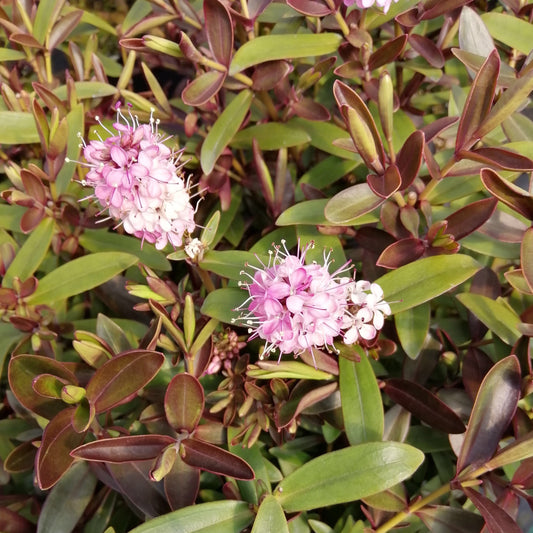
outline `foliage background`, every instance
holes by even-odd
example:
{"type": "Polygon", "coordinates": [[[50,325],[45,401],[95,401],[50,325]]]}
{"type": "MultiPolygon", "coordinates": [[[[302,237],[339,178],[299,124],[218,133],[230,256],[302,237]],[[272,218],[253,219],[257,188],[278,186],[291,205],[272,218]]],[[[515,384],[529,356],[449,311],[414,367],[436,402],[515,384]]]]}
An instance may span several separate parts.
{"type": "Polygon", "coordinates": [[[0,124],[2,172],[0,214],[0,364],[2,391],[0,430],[0,530],[7,532],[166,532],[171,531],[352,533],[365,531],[510,532],[532,530],[531,336],[533,332],[533,204],[530,187],[533,128],[529,95],[533,87],[531,54],[533,5],[521,0],[400,0],[388,10],[348,8],[337,0],[294,0],[86,2],[5,0],[0,3],[0,124]],[[231,322],[244,294],[237,284],[246,261],[252,265],[284,238],[290,248],[299,242],[315,241],[309,260],[322,261],[323,249],[330,250],[337,266],[351,259],[359,277],[379,282],[394,311],[375,346],[339,348],[341,354],[303,354],[298,360],[260,361],[258,341],[247,343],[246,330],[231,322]],[[116,102],[129,102],[143,122],[153,107],[172,148],[183,148],[186,168],[202,199],[195,216],[204,251],[192,259],[181,250],[158,250],[129,236],[111,222],[98,223],[98,210],[80,184],[87,169],[64,160],[80,160],[80,138],[94,138],[99,118],[110,125],[116,102]],[[204,374],[215,357],[226,362],[216,374],[204,374]]]}

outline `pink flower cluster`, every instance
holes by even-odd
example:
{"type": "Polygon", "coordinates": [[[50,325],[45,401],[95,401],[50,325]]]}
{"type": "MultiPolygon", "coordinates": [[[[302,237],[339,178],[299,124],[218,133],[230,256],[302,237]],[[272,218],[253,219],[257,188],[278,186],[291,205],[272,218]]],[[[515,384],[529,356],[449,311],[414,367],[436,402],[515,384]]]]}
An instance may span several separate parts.
{"type": "Polygon", "coordinates": [[[114,132],[102,126],[111,135],[106,138],[83,143],[83,155],[90,169],[82,183],[94,188],[94,193],[88,198],[96,198],[104,210],[108,210],[110,218],[120,220],[126,232],[154,244],[157,249],[162,249],[169,243],[176,248],[182,245],[184,234],[194,231],[194,209],[190,202],[189,188],[183,177],[182,165],[178,164],[182,152],[175,154],[164,143],[167,139],[162,137],[158,131],[158,121],[151,116],[149,124],[141,124],[130,112],[127,118],[118,107],[116,121],[113,125],[114,132]]]}
{"type": "MultiPolygon", "coordinates": [[[[344,4],[347,6],[351,6],[355,2],[358,7],[363,9],[369,8],[375,4],[379,7],[382,8],[384,13],[386,14],[390,8],[393,0],[344,0],[344,4]]],[[[395,4],[399,0],[394,0],[395,4]]]]}
{"type": "Polygon", "coordinates": [[[366,281],[355,282],[349,277],[339,275],[348,270],[347,264],[330,275],[328,268],[330,264],[329,255],[324,257],[324,266],[317,263],[305,264],[305,256],[313,242],[298,251],[296,255],[291,255],[282,240],[282,247],[276,246],[270,257],[268,264],[256,269],[254,275],[244,272],[252,281],[240,284],[249,292],[249,297],[240,308],[248,311],[239,318],[249,327],[250,339],[258,337],[266,341],[262,357],[266,357],[275,350],[279,350],[280,355],[292,353],[296,356],[304,351],[322,347],[335,350],[334,339],[341,334],[346,345],[357,342],[371,344],[384,324],[384,317],[392,313],[389,306],[383,299],[383,292],[379,286],[366,281]]]}

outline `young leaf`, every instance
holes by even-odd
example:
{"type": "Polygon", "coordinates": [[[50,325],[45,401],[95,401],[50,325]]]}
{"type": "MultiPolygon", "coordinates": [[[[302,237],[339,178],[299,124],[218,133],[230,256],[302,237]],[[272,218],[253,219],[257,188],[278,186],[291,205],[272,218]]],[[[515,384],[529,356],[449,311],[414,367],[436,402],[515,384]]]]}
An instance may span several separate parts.
{"type": "Polygon", "coordinates": [[[501,360],[487,373],[481,385],[472,411],[463,443],[457,462],[457,473],[461,472],[468,465],[478,465],[490,459],[494,453],[503,434],[515,413],[521,390],[520,366],[517,357],[513,355],[501,360]]]}
{"type": "Polygon", "coordinates": [[[423,453],[408,445],[396,442],[374,442],[361,444],[324,454],[309,461],[289,475],[280,483],[275,491],[275,496],[286,512],[298,512],[357,500],[385,490],[408,478],[417,470],[424,458],[423,453]]]}
{"type": "Polygon", "coordinates": [[[204,393],[203,388],[199,381],[192,375],[183,373],[175,376],[168,385],[165,395],[164,405],[166,417],[170,425],[178,432],[185,430],[192,433],[198,424],[202,415],[204,407],[204,393]]]}

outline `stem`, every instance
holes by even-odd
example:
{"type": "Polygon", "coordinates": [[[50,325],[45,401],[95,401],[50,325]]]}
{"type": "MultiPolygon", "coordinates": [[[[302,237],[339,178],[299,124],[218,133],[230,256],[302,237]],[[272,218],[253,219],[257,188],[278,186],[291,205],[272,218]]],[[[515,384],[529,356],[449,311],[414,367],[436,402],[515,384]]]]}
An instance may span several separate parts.
{"type": "Polygon", "coordinates": [[[204,286],[209,293],[214,291],[215,287],[212,280],[207,272],[198,265],[197,266],[197,272],[204,286]]]}
{"type": "Polygon", "coordinates": [[[442,486],[427,496],[417,501],[410,507],[406,510],[398,513],[393,517],[375,530],[375,533],[386,533],[392,529],[411,514],[421,509],[435,500],[451,491],[450,483],[442,486]]]}
{"type": "Polygon", "coordinates": [[[454,155],[441,170],[439,179],[432,178],[430,182],[426,186],[424,190],[421,193],[419,197],[420,200],[426,199],[427,197],[441,180],[442,178],[446,177],[446,176],[453,166],[457,161],[454,155]]]}

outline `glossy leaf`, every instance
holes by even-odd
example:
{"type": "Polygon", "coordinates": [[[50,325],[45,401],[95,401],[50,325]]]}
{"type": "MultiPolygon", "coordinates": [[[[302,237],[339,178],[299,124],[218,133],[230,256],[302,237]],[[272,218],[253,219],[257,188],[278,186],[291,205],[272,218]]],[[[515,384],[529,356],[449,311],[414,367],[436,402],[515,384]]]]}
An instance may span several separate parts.
{"type": "Polygon", "coordinates": [[[483,517],[485,521],[487,529],[490,533],[522,533],[522,530],[515,521],[504,509],[475,490],[470,488],[463,487],[462,489],[467,497],[472,501],[483,517]]]}
{"type": "Polygon", "coordinates": [[[475,513],[461,508],[447,507],[442,505],[440,506],[427,506],[421,510],[416,512],[416,515],[420,517],[431,533],[480,533],[484,524],[482,517],[475,513]]]}
{"type": "Polygon", "coordinates": [[[40,139],[36,126],[33,114],[28,112],[6,111],[0,111],[0,122],[3,126],[0,132],[0,144],[12,145],[19,144],[25,144],[38,143],[40,139]]]}
{"type": "Polygon", "coordinates": [[[453,434],[464,433],[465,427],[458,415],[436,396],[427,389],[415,382],[399,378],[388,378],[385,383],[384,391],[393,401],[406,409],[422,421],[434,428],[449,434],[453,434]]]}
{"type": "Polygon", "coordinates": [[[515,343],[521,335],[518,329],[520,321],[520,317],[506,305],[505,301],[495,300],[480,294],[467,293],[457,294],[457,299],[483,323],[505,342],[511,345],[515,343]]]}
{"type": "Polygon", "coordinates": [[[446,219],[448,223],[446,233],[452,234],[456,241],[473,232],[485,223],[492,215],[498,202],[493,198],[488,198],[474,202],[450,215],[446,219]]]}
{"type": "Polygon", "coordinates": [[[204,3],[204,15],[206,32],[209,45],[215,59],[220,63],[227,67],[229,66],[233,49],[233,30],[230,15],[226,7],[222,3],[217,0],[206,0],[204,3]]]}
{"type": "Polygon", "coordinates": [[[262,501],[259,507],[252,529],[252,533],[289,533],[289,527],[282,508],[278,501],[273,495],[267,495],[262,501]]]}
{"type": "Polygon", "coordinates": [[[341,41],[341,36],[333,33],[322,33],[318,34],[289,34],[277,35],[273,34],[257,37],[243,44],[235,53],[228,74],[233,75],[251,66],[270,61],[284,59],[293,59],[327,54],[335,52],[341,41]]]}
{"type": "Polygon", "coordinates": [[[36,462],[36,471],[37,483],[42,490],[47,490],[57,483],[75,460],[70,455],[70,451],[79,446],[85,440],[85,432],[77,433],[72,426],[72,418],[74,414],[75,408],[64,409],[49,422],[45,429],[41,443],[37,453],[36,462]]]}
{"type": "Polygon", "coordinates": [[[158,352],[143,350],[133,350],[121,354],[108,361],[95,372],[89,383],[86,396],[90,403],[94,405],[97,413],[101,413],[109,410],[116,406],[126,402],[136,395],[139,390],[151,381],[165,361],[164,355],[158,352]]]}
{"type": "Polygon", "coordinates": [[[423,240],[412,237],[398,240],[387,247],[380,255],[376,261],[376,265],[382,267],[390,269],[396,269],[417,260],[419,258],[426,252],[426,246],[423,240]]]}
{"type": "Polygon", "coordinates": [[[54,531],[69,532],[74,530],[76,525],[90,503],[97,483],[97,479],[86,464],[80,463],[73,466],[62,478],[47,496],[40,513],[37,525],[37,533],[46,533],[54,531]],[[68,512],[64,512],[66,502],[68,502],[68,512]]]}
{"type": "Polygon", "coordinates": [[[332,379],[333,375],[323,371],[314,368],[304,363],[297,361],[282,361],[280,362],[264,360],[258,362],[254,365],[248,367],[247,376],[254,377],[260,379],[270,379],[274,378],[291,379],[326,380],[332,379]]]}
{"type": "Polygon", "coordinates": [[[136,263],[138,259],[130,254],[119,252],[99,252],[71,260],[55,269],[40,280],[37,290],[26,300],[33,305],[55,302],[97,287],[136,263]]]}
{"type": "Polygon", "coordinates": [[[301,224],[320,225],[329,225],[329,221],[324,217],[324,210],[328,200],[326,199],[315,199],[298,203],[288,208],[280,215],[276,221],[276,225],[281,226],[301,224]]]}
{"type": "Polygon", "coordinates": [[[329,200],[325,208],[325,218],[334,224],[345,225],[351,225],[359,217],[372,211],[384,202],[384,199],[376,195],[372,190],[367,183],[360,183],[349,187],[338,193],[329,200]]]}
{"type": "Polygon", "coordinates": [[[458,254],[447,256],[439,256],[424,258],[399,268],[385,275],[375,281],[384,289],[385,299],[390,303],[393,313],[406,310],[426,302],[464,282],[476,273],[482,266],[469,256],[458,254]]]}
{"type": "Polygon", "coordinates": [[[166,417],[170,425],[178,432],[183,430],[192,433],[198,424],[202,415],[204,407],[204,393],[203,388],[199,381],[193,376],[189,374],[177,374],[171,381],[167,387],[164,403],[166,417]]]}
{"type": "Polygon", "coordinates": [[[244,480],[250,480],[254,479],[254,473],[251,467],[241,458],[219,447],[209,443],[194,439],[185,439],[181,444],[180,451],[180,455],[183,461],[190,466],[196,467],[217,474],[244,480]]]}
{"type": "Polygon", "coordinates": [[[172,468],[164,477],[164,482],[165,494],[172,510],[177,510],[194,504],[197,496],[200,484],[200,470],[184,463],[178,455],[175,459],[172,468]]]}
{"type": "MultiPolygon", "coordinates": [[[[215,122],[204,141],[201,148],[200,161],[204,174],[210,174],[213,170],[217,160],[226,146],[229,144],[239,129],[250,107],[254,93],[248,90],[243,90],[230,102],[215,122]]],[[[211,0],[213,3],[217,0],[211,0]]]]}
{"type": "Polygon", "coordinates": [[[212,97],[216,95],[222,86],[226,78],[226,73],[214,70],[210,70],[196,77],[186,86],[181,95],[185,104],[192,106],[199,106],[204,104],[209,101],[212,97]]]}
{"type": "Polygon", "coordinates": [[[400,190],[403,190],[410,186],[417,176],[421,166],[423,153],[425,144],[425,138],[424,133],[419,130],[415,130],[406,140],[398,154],[396,163],[402,180],[400,186],[400,190]]]}
{"type": "Polygon", "coordinates": [[[411,359],[416,359],[420,353],[429,330],[430,322],[430,306],[428,302],[395,314],[394,319],[397,333],[403,349],[411,359]]]}
{"type": "Polygon", "coordinates": [[[479,465],[492,457],[504,432],[509,424],[516,410],[521,391],[520,369],[518,359],[514,356],[508,356],[495,364],[485,377],[481,385],[472,411],[463,443],[457,462],[457,473],[461,472],[468,465],[479,465]]]}
{"type": "Polygon", "coordinates": [[[255,515],[246,502],[231,500],[225,500],[198,504],[167,514],[146,522],[130,531],[130,533],[174,533],[178,532],[183,533],[239,533],[253,522],[255,515]]]}
{"type": "Polygon", "coordinates": [[[255,139],[260,150],[277,150],[294,146],[299,146],[310,142],[311,138],[308,133],[294,122],[286,123],[282,123],[268,122],[247,127],[236,134],[230,143],[233,148],[247,148],[252,146],[252,139],[255,139]]]}
{"type": "Polygon", "coordinates": [[[494,457],[485,463],[483,467],[487,472],[510,464],[516,462],[521,462],[532,457],[533,455],[533,436],[530,432],[506,446],[496,453],[494,457]]]}
{"type": "Polygon", "coordinates": [[[516,49],[526,55],[530,53],[531,49],[531,43],[533,39],[533,29],[527,21],[514,16],[502,13],[491,12],[489,13],[484,13],[481,18],[488,29],[493,38],[505,44],[514,49],[516,49]]]}
{"type": "Polygon", "coordinates": [[[208,294],[203,303],[201,309],[201,313],[208,316],[229,324],[239,316],[240,312],[238,309],[248,297],[247,292],[237,288],[222,288],[214,291],[208,294]]]}
{"type": "Polygon", "coordinates": [[[462,158],[468,159],[479,162],[483,164],[492,165],[500,169],[511,170],[533,170],[533,162],[528,158],[510,150],[494,147],[482,147],[474,150],[466,151],[460,151],[458,155],[462,158]]]}
{"type": "MultiPolygon", "coordinates": [[[[117,95],[117,88],[110,84],[97,81],[79,81],[74,84],[76,90],[76,94],[79,99],[85,99],[102,98],[106,96],[117,95]]],[[[67,100],[68,95],[67,93],[67,85],[62,85],[53,91],[56,96],[61,100],[67,100]]],[[[84,16],[82,16],[82,20],[87,12],[84,10],[84,16]]]]}
{"type": "MultiPolygon", "coordinates": [[[[260,266],[260,262],[263,258],[267,263],[269,259],[265,256],[256,257],[256,254],[242,250],[210,250],[205,253],[203,258],[200,262],[200,266],[205,270],[211,272],[229,279],[244,281],[248,277],[242,272],[247,270],[247,265],[260,266]]],[[[252,270],[248,268],[248,273],[252,270]]]]}
{"type": "MultiPolygon", "coordinates": [[[[344,427],[348,441],[352,445],[382,440],[384,425],[384,411],[379,386],[368,357],[364,352],[360,356],[360,361],[353,361],[343,356],[343,350],[352,348],[345,345],[339,356],[339,381],[344,427]]],[[[358,349],[355,345],[352,349],[358,349]]]]}
{"type": "Polygon", "coordinates": [[[521,245],[521,259],[522,273],[528,285],[530,290],[533,291],[533,228],[528,228],[525,233],[521,245]]]}
{"type": "Polygon", "coordinates": [[[357,500],[385,490],[410,477],[422,463],[424,456],[419,450],[405,444],[394,442],[374,442],[361,444],[324,454],[311,460],[287,476],[278,486],[275,491],[275,496],[286,512],[298,512],[357,500]]]}

